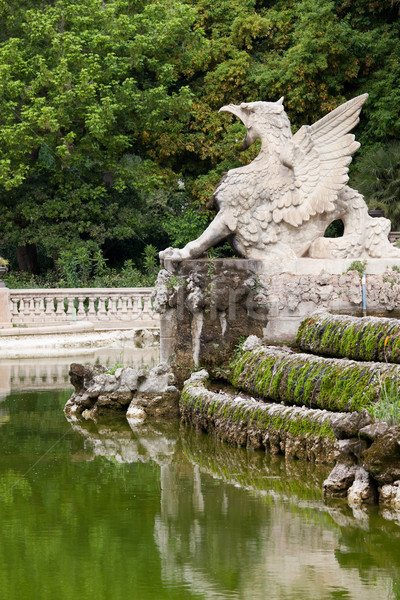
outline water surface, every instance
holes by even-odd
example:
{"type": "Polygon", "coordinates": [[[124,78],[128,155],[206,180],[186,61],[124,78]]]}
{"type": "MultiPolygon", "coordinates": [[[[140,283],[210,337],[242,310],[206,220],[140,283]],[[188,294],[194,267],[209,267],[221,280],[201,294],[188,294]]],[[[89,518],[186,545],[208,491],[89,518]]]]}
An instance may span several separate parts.
{"type": "Polygon", "coordinates": [[[341,598],[367,600],[399,598],[400,553],[400,516],[377,509],[353,511],[342,504],[327,507],[321,500],[321,484],[329,469],[227,446],[181,425],[148,423],[132,429],[125,419],[99,423],[69,424],[61,411],[71,391],[13,391],[0,404],[0,599],[72,600],[233,599],[315,600],[341,598]]]}

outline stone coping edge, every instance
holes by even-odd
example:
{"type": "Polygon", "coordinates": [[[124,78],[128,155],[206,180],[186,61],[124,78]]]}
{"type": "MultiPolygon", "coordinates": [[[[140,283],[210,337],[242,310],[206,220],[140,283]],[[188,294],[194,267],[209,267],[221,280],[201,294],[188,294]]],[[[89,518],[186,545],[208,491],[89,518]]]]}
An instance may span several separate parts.
{"type": "Polygon", "coordinates": [[[18,327],[19,326],[0,329],[0,337],[39,335],[58,334],[92,331],[96,328],[93,322],[87,321],[83,321],[76,323],[71,323],[59,325],[48,326],[18,327]]]}
{"type": "Polygon", "coordinates": [[[146,322],[140,325],[135,323],[135,326],[113,324],[107,325],[102,325],[98,323],[93,323],[89,321],[83,321],[78,323],[72,323],[60,325],[46,326],[16,327],[0,329],[0,337],[11,337],[32,336],[36,336],[54,334],[68,334],[94,332],[99,333],[103,332],[108,333],[112,331],[127,330],[140,330],[144,329],[153,331],[159,331],[159,327],[154,325],[147,325],[146,322]]]}
{"type": "MultiPolygon", "coordinates": [[[[270,259],[247,259],[235,258],[213,259],[213,264],[222,266],[228,269],[237,270],[246,270],[258,274],[284,274],[307,275],[319,275],[324,272],[333,275],[340,275],[347,272],[352,263],[356,261],[366,261],[366,275],[383,274],[387,268],[391,268],[394,266],[400,267],[400,260],[391,258],[362,258],[334,259],[317,259],[309,258],[287,259],[275,257],[270,259]]],[[[203,263],[209,263],[209,259],[189,259],[181,262],[190,266],[203,263]]],[[[177,264],[166,258],[164,265],[167,270],[172,272],[176,270],[177,264]]]]}

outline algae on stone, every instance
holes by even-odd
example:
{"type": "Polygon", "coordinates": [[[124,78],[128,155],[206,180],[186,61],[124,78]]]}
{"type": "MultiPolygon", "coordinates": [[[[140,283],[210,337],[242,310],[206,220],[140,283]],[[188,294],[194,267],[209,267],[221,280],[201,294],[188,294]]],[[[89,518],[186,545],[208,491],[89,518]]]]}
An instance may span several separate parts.
{"type": "Polygon", "coordinates": [[[354,317],[346,315],[335,315],[327,313],[321,313],[305,318],[299,326],[296,342],[302,351],[329,356],[350,358],[356,360],[400,363],[400,323],[398,319],[393,319],[373,317],[354,317]]]}
{"type": "Polygon", "coordinates": [[[274,347],[261,346],[240,356],[232,365],[229,380],[234,386],[254,396],[268,399],[285,404],[349,412],[362,409],[378,401],[382,392],[382,385],[387,379],[400,378],[400,367],[394,364],[380,364],[342,359],[325,358],[286,350],[274,347]]]}

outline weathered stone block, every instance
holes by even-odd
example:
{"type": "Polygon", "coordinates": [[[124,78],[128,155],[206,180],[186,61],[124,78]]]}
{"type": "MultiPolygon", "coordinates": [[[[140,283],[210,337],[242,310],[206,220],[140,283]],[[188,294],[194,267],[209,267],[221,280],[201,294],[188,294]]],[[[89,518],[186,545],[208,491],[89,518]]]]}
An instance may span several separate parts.
{"type": "MultiPolygon", "coordinates": [[[[323,260],[304,258],[289,261],[276,258],[267,260],[245,259],[208,259],[184,260],[178,264],[165,260],[165,268],[160,272],[154,297],[155,307],[161,314],[161,360],[173,362],[179,381],[183,381],[196,364],[214,369],[230,361],[240,338],[253,334],[270,343],[294,343],[300,322],[314,312],[323,310],[338,314],[363,316],[361,276],[356,270],[345,272],[351,267],[352,259],[323,260]]],[[[386,317],[400,317],[400,285],[392,285],[392,280],[399,277],[397,270],[400,264],[400,259],[368,259],[366,266],[366,294],[368,314],[386,317]]]]}

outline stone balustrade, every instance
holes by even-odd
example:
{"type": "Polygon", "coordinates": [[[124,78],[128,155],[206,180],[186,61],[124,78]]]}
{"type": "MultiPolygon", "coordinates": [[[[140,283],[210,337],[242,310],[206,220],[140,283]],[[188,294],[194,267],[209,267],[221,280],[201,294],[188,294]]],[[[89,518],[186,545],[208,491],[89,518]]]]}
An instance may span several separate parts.
{"type": "Polygon", "coordinates": [[[10,301],[11,323],[15,325],[53,325],[85,320],[95,323],[127,322],[146,322],[153,325],[158,325],[159,317],[153,310],[151,298],[153,288],[59,288],[55,289],[10,289],[10,301]]]}

